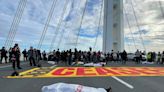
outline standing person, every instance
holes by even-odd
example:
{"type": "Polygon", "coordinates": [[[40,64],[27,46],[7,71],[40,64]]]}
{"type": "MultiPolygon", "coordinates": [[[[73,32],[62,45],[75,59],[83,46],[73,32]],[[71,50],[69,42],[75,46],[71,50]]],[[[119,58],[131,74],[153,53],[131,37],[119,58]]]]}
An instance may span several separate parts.
{"type": "Polygon", "coordinates": [[[43,60],[47,61],[45,60],[47,60],[46,54],[47,55],[45,51],[44,50],[42,54],[43,56],[43,60]]]}
{"type": "Polygon", "coordinates": [[[4,57],[5,59],[5,63],[7,63],[7,52],[5,48],[6,47],[2,47],[1,52],[1,57],[0,64],[2,64],[2,61],[4,57]]]}
{"type": "Polygon", "coordinates": [[[57,65],[59,63],[60,59],[60,54],[61,54],[59,50],[59,48],[56,53],[56,59],[57,65]]]}
{"type": "Polygon", "coordinates": [[[22,52],[24,59],[24,61],[27,61],[27,52],[25,48],[23,52],[22,52]]]}
{"type": "Polygon", "coordinates": [[[19,69],[23,69],[20,67],[20,57],[21,53],[20,55],[20,49],[18,45],[19,44],[15,44],[14,48],[16,52],[15,55],[17,64],[17,68],[19,69]]]}
{"type": "Polygon", "coordinates": [[[15,70],[16,57],[16,55],[17,53],[15,48],[12,48],[11,51],[10,55],[11,53],[11,60],[13,69],[15,70]]]}
{"type": "Polygon", "coordinates": [[[157,64],[160,64],[161,60],[161,54],[162,53],[158,52],[157,57],[157,64]]]}
{"type": "Polygon", "coordinates": [[[9,50],[9,62],[12,62],[11,57],[12,59],[12,46],[9,50]]]}
{"type": "Polygon", "coordinates": [[[120,59],[120,52],[118,50],[117,55],[117,60],[119,63],[120,59]]]}
{"type": "Polygon", "coordinates": [[[34,65],[35,67],[36,65],[34,57],[34,52],[33,47],[30,47],[30,50],[28,52],[28,57],[30,62],[30,66],[34,65]]]}
{"type": "Polygon", "coordinates": [[[124,50],[122,54],[122,63],[125,64],[126,64],[127,58],[127,52],[124,50]]]}
{"type": "Polygon", "coordinates": [[[41,59],[41,54],[40,50],[37,50],[37,59],[36,59],[38,67],[41,67],[40,61],[41,59]]]}
{"type": "Polygon", "coordinates": [[[136,61],[137,64],[141,63],[140,62],[140,55],[141,55],[138,49],[137,50],[135,53],[136,61]]]}
{"type": "Polygon", "coordinates": [[[164,64],[164,50],[161,57],[162,57],[161,65],[162,64],[164,64]]]}
{"type": "Polygon", "coordinates": [[[114,61],[114,56],[113,58],[114,51],[112,49],[111,54],[111,62],[114,61]]]}
{"type": "Polygon", "coordinates": [[[72,53],[71,48],[68,53],[68,64],[71,65],[72,63],[72,53]]]}

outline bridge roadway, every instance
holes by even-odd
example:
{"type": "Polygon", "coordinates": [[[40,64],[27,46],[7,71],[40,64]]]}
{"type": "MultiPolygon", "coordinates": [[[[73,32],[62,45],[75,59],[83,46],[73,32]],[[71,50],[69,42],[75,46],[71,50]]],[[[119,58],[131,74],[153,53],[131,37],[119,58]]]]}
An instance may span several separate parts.
{"type": "MultiPolygon", "coordinates": [[[[73,78],[28,78],[14,79],[2,78],[5,76],[11,75],[12,71],[13,72],[10,64],[3,64],[5,65],[0,65],[0,92],[41,92],[41,90],[42,86],[47,85],[48,85],[60,82],[71,83],[75,84],[79,84],[87,86],[96,87],[107,88],[110,86],[112,87],[113,91],[114,92],[164,92],[164,76],[154,76],[144,77],[140,76],[136,77],[98,77],[83,77],[77,78],[79,77],[73,78]]],[[[111,63],[108,65],[107,66],[117,67],[121,66],[128,67],[163,67],[164,65],[136,65],[136,64],[132,62],[128,62],[126,65],[111,63]]],[[[25,71],[30,69],[33,67],[30,67],[28,62],[22,62],[22,65],[21,65],[23,69],[21,70],[18,71],[20,72],[25,71]]],[[[47,66],[45,67],[53,66],[45,62],[42,62],[42,66],[47,66]]],[[[63,64],[59,64],[59,66],[63,66],[63,64]]]]}

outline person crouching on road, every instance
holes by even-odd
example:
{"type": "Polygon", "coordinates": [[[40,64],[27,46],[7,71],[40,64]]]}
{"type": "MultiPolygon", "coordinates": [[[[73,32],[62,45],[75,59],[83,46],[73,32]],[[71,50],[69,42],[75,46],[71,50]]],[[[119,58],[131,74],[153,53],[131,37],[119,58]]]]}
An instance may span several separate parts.
{"type": "Polygon", "coordinates": [[[30,62],[30,66],[34,65],[35,67],[36,65],[34,57],[34,52],[33,47],[30,47],[30,50],[28,52],[28,57],[30,62]]]}

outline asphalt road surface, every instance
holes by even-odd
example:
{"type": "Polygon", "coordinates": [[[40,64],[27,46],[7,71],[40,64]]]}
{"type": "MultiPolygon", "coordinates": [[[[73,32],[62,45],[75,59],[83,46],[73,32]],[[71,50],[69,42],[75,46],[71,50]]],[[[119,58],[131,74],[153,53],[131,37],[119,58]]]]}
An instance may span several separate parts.
{"type": "MultiPolygon", "coordinates": [[[[137,77],[95,77],[87,77],[81,78],[83,77],[77,78],[28,78],[30,79],[25,78],[19,79],[12,79],[2,78],[5,76],[10,76],[13,71],[10,64],[3,64],[5,65],[0,65],[0,92],[41,92],[41,88],[46,85],[49,85],[60,82],[75,84],[79,84],[83,85],[88,86],[99,88],[107,88],[111,86],[113,92],[164,92],[164,76],[162,77],[163,76],[137,77]]],[[[157,64],[151,65],[136,65],[136,64],[132,62],[129,62],[125,65],[124,65],[117,63],[111,63],[107,66],[112,66],[117,67],[122,66],[127,67],[129,66],[134,67],[138,66],[136,67],[163,67],[163,65],[155,65],[157,64]]],[[[28,62],[23,62],[21,66],[24,69],[20,70],[19,71],[19,72],[23,71],[28,70],[35,67],[30,67],[28,62]]],[[[45,62],[42,62],[42,66],[47,66],[45,67],[53,66],[45,62]]],[[[61,63],[59,66],[63,66],[61,63]]]]}

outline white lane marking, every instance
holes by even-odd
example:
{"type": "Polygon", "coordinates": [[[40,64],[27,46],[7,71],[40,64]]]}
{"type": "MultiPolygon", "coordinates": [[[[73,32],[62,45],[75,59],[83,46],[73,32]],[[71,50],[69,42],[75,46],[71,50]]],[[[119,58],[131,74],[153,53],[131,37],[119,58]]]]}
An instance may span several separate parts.
{"type": "Polygon", "coordinates": [[[113,78],[119,82],[123,84],[129,88],[132,89],[134,89],[134,87],[128,83],[124,81],[117,77],[113,76],[111,77],[113,78]]]}
{"type": "MultiPolygon", "coordinates": [[[[12,67],[12,62],[11,65],[1,66],[0,65],[0,69],[3,68],[12,67]]],[[[23,65],[27,64],[27,62],[26,62],[24,63],[20,64],[23,65]]]]}

